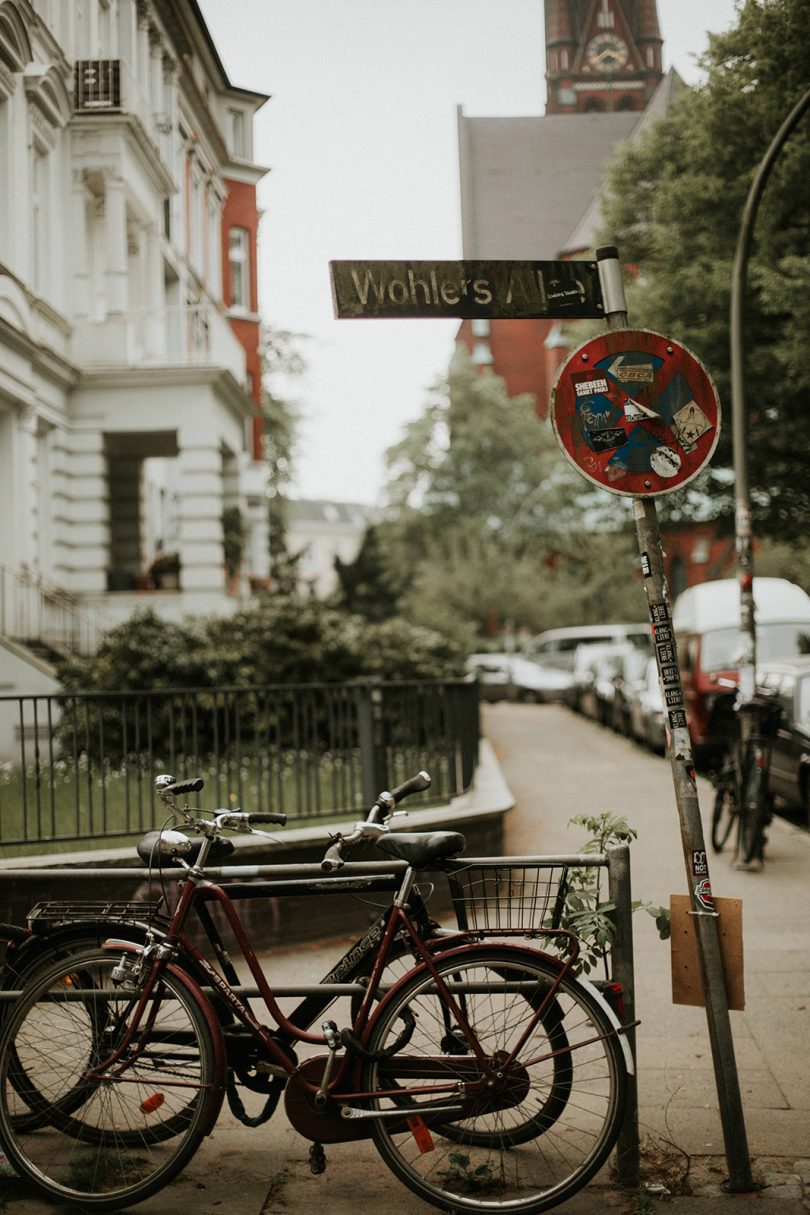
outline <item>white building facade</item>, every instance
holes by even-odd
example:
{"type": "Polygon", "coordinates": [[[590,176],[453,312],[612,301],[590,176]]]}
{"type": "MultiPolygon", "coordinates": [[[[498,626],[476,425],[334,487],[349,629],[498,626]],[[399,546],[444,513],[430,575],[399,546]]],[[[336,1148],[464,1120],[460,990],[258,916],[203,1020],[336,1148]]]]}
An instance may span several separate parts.
{"type": "Polygon", "coordinates": [[[255,185],[265,171],[252,160],[252,118],[267,97],[231,86],[194,0],[0,0],[0,584],[0,640],[25,630],[14,615],[25,594],[44,583],[81,609],[101,609],[109,622],[125,619],[137,606],[149,606],[168,616],[231,609],[251,582],[268,578],[267,477],[260,449],[255,185]],[[226,568],[223,519],[228,513],[241,533],[241,558],[226,568]]]}
{"type": "Polygon", "coordinates": [[[300,592],[323,598],[333,593],[338,587],[338,578],[335,566],[336,558],[346,564],[356,561],[367,527],[373,522],[375,513],[372,508],[361,504],[295,498],[287,503],[286,520],[286,539],[289,552],[297,558],[297,584],[300,592]]]}

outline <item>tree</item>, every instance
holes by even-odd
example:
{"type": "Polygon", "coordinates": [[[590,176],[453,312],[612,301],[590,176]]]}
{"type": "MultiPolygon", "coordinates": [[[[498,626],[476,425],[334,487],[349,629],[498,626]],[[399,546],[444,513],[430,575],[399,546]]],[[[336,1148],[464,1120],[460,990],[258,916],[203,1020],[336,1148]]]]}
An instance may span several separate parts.
{"type": "Polygon", "coordinates": [[[373,524],[367,527],[354,561],[343,562],[339,556],[335,556],[334,565],[339,585],[335,597],[335,605],[345,610],[359,614],[372,621],[382,621],[396,615],[402,586],[401,581],[387,563],[378,527],[373,524]]]}
{"type": "Polygon", "coordinates": [[[446,381],[435,390],[422,415],[408,426],[403,439],[388,452],[390,498],[379,532],[387,560],[405,586],[403,601],[408,618],[464,637],[471,649],[476,635],[511,629],[537,631],[561,622],[626,616],[627,588],[633,585],[632,547],[625,504],[589,489],[560,453],[549,422],[537,419],[530,396],[510,398],[500,377],[477,371],[461,347],[453,358],[446,381]],[[612,581],[616,593],[606,593],[605,584],[612,581]]]}
{"type": "Polygon", "coordinates": [[[261,407],[264,424],[264,456],[270,470],[271,494],[268,505],[269,521],[270,573],[273,590],[285,594],[292,593],[296,587],[297,558],[289,553],[286,538],[286,499],[293,472],[299,409],[295,400],[287,395],[285,386],[304,375],[306,363],[299,346],[305,335],[263,326],[261,333],[261,407]]]}
{"type": "MultiPolygon", "coordinates": [[[[623,261],[639,268],[627,292],[632,324],[661,330],[688,344],[709,367],[727,409],[729,401],[729,309],[732,269],[743,208],[755,171],[779,126],[810,83],[806,50],[810,36],[810,7],[805,0],[747,0],[739,6],[737,27],[712,37],[702,63],[707,83],[678,97],[669,114],[640,140],[628,143],[609,169],[603,203],[604,228],[599,241],[617,244],[623,261]]],[[[749,407],[748,450],[754,532],[788,539],[805,537],[810,519],[810,484],[806,475],[805,419],[810,388],[810,362],[805,353],[810,307],[810,215],[806,185],[810,171],[810,122],[804,121],[788,141],[772,173],[757,217],[745,304],[745,380],[749,407]]],[[[665,517],[695,517],[696,508],[732,526],[731,432],[728,416],[712,468],[692,487],[662,500],[665,517]]]]}

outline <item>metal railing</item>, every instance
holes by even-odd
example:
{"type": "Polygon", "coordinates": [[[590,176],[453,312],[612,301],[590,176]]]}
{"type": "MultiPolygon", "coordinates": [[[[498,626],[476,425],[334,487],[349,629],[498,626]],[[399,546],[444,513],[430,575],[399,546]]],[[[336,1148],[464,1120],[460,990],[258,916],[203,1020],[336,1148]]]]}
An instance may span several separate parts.
{"type": "Polygon", "coordinates": [[[0,564],[0,636],[25,644],[35,643],[63,652],[85,655],[94,653],[109,625],[97,614],[88,610],[63,590],[47,584],[36,571],[14,571],[0,564]]]}
{"type": "Polygon", "coordinates": [[[0,697],[0,850],[7,855],[13,847],[50,841],[80,844],[90,840],[130,836],[158,826],[152,780],[161,771],[180,777],[202,775],[206,781],[203,805],[283,812],[298,825],[365,807],[381,789],[395,785],[423,767],[432,773],[430,800],[444,800],[462,793],[472,782],[478,755],[479,715],[476,683],[464,680],[185,689],[160,691],[0,697]]]}

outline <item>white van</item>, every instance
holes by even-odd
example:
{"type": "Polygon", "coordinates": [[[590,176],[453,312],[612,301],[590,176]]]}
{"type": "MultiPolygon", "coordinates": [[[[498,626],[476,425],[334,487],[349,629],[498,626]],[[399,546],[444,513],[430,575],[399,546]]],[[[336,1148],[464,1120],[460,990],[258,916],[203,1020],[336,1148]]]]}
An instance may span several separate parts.
{"type": "MultiPolygon", "coordinates": [[[[675,602],[672,616],[692,745],[698,757],[714,755],[722,749],[724,741],[720,733],[715,707],[729,682],[737,682],[743,641],[740,630],[740,591],[737,579],[725,579],[700,584],[684,590],[675,602]]],[[[757,661],[796,656],[810,643],[810,597],[802,588],[784,579],[754,577],[754,592],[757,661]]]]}
{"type": "Polygon", "coordinates": [[[649,623],[632,624],[610,624],[561,627],[545,631],[532,639],[529,648],[529,654],[537,663],[566,670],[573,670],[575,653],[580,646],[628,641],[641,648],[650,644],[651,628],[649,623]]]}

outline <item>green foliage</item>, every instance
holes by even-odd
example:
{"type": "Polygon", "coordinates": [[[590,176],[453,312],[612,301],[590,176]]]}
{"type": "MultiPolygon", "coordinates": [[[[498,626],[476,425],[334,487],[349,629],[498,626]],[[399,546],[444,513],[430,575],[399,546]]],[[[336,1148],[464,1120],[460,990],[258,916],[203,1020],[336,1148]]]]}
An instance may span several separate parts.
{"type": "MultiPolygon", "coordinates": [[[[175,689],[211,689],[211,695],[199,699],[194,723],[202,754],[214,748],[213,740],[226,737],[225,708],[212,693],[231,687],[249,688],[316,683],[342,684],[354,681],[404,681],[455,678],[463,673],[463,652],[455,642],[397,617],[377,623],[343,612],[310,597],[263,595],[230,617],[214,616],[186,619],[181,625],[166,621],[151,612],[140,613],[108,633],[95,656],[66,663],[59,673],[63,692],[115,692],[175,689]]],[[[100,739],[99,725],[103,726],[104,753],[109,763],[118,764],[137,741],[125,737],[116,700],[86,706],[90,720],[85,736],[100,739]]],[[[178,714],[177,697],[165,696],[150,703],[150,729],[154,738],[168,737],[178,714]]],[[[278,737],[295,734],[289,708],[278,708],[278,737]]],[[[59,726],[68,752],[73,745],[72,723],[69,713],[59,726]]],[[[245,739],[252,736],[249,716],[241,719],[245,739]]]]}
{"type": "MultiPolygon", "coordinates": [[[[614,918],[615,903],[603,897],[604,870],[598,865],[571,869],[569,876],[569,888],[561,926],[577,934],[583,944],[576,967],[587,974],[601,965],[608,977],[607,960],[616,935],[614,918]]],[[[609,847],[632,842],[637,838],[637,831],[628,824],[626,818],[606,812],[593,815],[578,815],[569,819],[569,826],[583,827],[589,835],[580,852],[599,854],[606,852],[609,847]]],[[[653,907],[649,900],[633,901],[633,910],[643,909],[654,918],[662,941],[668,939],[670,934],[669,911],[662,907],[653,907]]]]}
{"type": "Polygon", "coordinates": [[[448,1160],[450,1167],[439,1171],[438,1175],[444,1178],[447,1184],[452,1184],[463,1193],[474,1193],[491,1190],[494,1180],[494,1174],[491,1165],[485,1162],[472,1169],[470,1157],[460,1152],[454,1151],[449,1153],[448,1160]]]}
{"type": "Polygon", "coordinates": [[[637,553],[626,504],[589,489],[560,453],[549,422],[537,419],[530,396],[509,398],[501,378],[477,371],[464,350],[457,351],[444,383],[437,387],[423,414],[406,428],[404,438],[386,454],[390,470],[388,508],[377,530],[385,568],[407,574],[402,593],[402,609],[411,620],[462,637],[469,650],[476,647],[475,637],[509,629],[536,632],[560,622],[635,618],[644,610],[643,592],[636,576],[637,553]]]}
{"type": "Polygon", "coordinates": [[[338,577],[339,589],[335,597],[336,606],[362,616],[371,621],[383,621],[396,614],[402,586],[402,576],[390,568],[386,560],[378,528],[371,524],[366,530],[356,557],[353,561],[344,563],[339,557],[335,556],[334,567],[338,577]]]}
{"type": "Polygon", "coordinates": [[[273,589],[282,594],[292,593],[296,587],[297,559],[288,552],[286,536],[287,527],[286,498],[293,474],[300,410],[298,403],[288,390],[306,371],[306,361],[299,347],[306,335],[263,327],[261,333],[260,361],[261,367],[261,409],[263,420],[264,457],[270,471],[271,496],[268,502],[270,573],[273,589]]]}
{"type": "MultiPolygon", "coordinates": [[[[785,118],[810,85],[806,49],[810,35],[810,7],[805,0],[747,0],[740,8],[735,28],[712,38],[702,62],[707,82],[698,89],[683,92],[667,116],[638,140],[627,143],[609,170],[602,205],[604,224],[599,241],[618,245],[623,260],[640,271],[628,290],[628,309],[634,325],[662,330],[690,346],[710,369],[727,412],[730,393],[729,311],[733,264],[745,202],[760,162],[785,118]]],[[[744,298],[744,365],[750,486],[755,534],[803,538],[810,522],[810,484],[805,474],[803,428],[810,383],[810,366],[805,351],[810,309],[810,216],[806,188],[810,167],[810,124],[805,116],[780,152],[761,200],[755,223],[744,298]]],[[[729,413],[711,469],[691,488],[662,500],[663,518],[694,517],[698,504],[709,518],[733,518],[733,484],[727,472],[732,460],[729,413]]]]}
{"type": "Polygon", "coordinates": [[[336,609],[310,597],[264,595],[230,617],[215,616],[188,618],[181,625],[162,619],[151,611],[143,612],[107,633],[95,656],[72,660],[59,671],[63,691],[116,691],[198,687],[255,686],[320,682],[332,683],[371,678],[384,680],[452,677],[462,672],[462,651],[446,638],[397,618],[375,624],[336,609]]]}
{"type": "Polygon", "coordinates": [[[241,511],[238,506],[229,506],[223,512],[222,520],[223,532],[223,548],[225,568],[229,577],[234,577],[240,570],[245,537],[244,530],[244,524],[241,511]]]}

